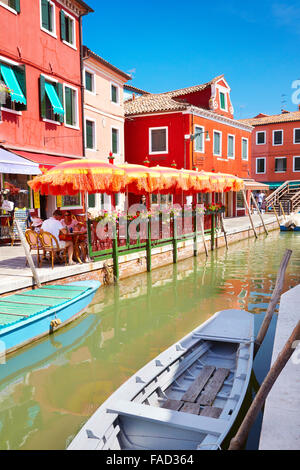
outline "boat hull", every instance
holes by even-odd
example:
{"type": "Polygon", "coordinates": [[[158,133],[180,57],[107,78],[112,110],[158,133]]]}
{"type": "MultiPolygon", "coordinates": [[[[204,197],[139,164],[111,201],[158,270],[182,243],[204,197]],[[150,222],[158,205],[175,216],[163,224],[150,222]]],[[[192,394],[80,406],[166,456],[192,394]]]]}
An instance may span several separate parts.
{"type": "Polygon", "coordinates": [[[217,313],[209,320],[178,342],[169,348],[135,374],[104,402],[77,435],[67,449],[72,450],[155,450],[210,450],[219,448],[225,438],[238,414],[246,393],[252,369],[254,335],[253,337],[254,317],[246,311],[229,310],[217,313]],[[200,383],[209,368],[210,376],[192,399],[189,384],[200,383]],[[222,374],[223,378],[217,383],[222,374]]]}
{"type": "Polygon", "coordinates": [[[17,350],[54,332],[70,323],[83,314],[87,307],[93,299],[96,292],[101,284],[97,281],[81,281],[68,284],[65,286],[82,287],[88,287],[85,291],[76,298],[33,316],[25,319],[0,330],[0,336],[1,348],[5,355],[11,354],[17,350]],[[57,326],[51,326],[51,321],[59,319],[57,326]]]}

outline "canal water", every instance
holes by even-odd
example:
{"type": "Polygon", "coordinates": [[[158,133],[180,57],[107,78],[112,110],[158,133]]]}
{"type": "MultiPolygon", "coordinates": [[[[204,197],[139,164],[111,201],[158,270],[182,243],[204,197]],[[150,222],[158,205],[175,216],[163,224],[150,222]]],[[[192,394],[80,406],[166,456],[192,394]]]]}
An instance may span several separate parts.
{"type": "MultiPolygon", "coordinates": [[[[203,255],[141,275],[120,281],[118,286],[101,287],[87,312],[79,319],[50,338],[42,340],[10,357],[5,364],[0,365],[0,449],[19,449],[23,450],[40,449],[65,449],[74,436],[99,405],[129,377],[157,355],[210,317],[217,311],[230,308],[246,309],[255,315],[255,332],[258,332],[273,289],[281,259],[287,248],[294,250],[286,274],[284,291],[300,283],[300,234],[272,232],[268,237],[261,235],[258,241],[251,239],[230,246],[228,251],[220,249],[209,256],[208,261],[203,255]]],[[[244,409],[249,405],[259,385],[269,370],[277,313],[271,323],[267,337],[254,363],[254,371],[244,409]]],[[[258,448],[261,419],[260,415],[250,433],[246,446],[249,450],[258,448]]]]}

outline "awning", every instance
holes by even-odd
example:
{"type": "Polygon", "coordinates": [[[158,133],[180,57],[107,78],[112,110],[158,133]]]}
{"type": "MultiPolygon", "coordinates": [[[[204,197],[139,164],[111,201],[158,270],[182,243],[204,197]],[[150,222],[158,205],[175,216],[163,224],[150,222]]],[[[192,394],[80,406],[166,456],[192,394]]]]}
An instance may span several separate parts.
{"type": "Polygon", "coordinates": [[[62,104],[53,85],[47,82],[45,84],[45,90],[47,94],[53,109],[54,114],[64,115],[64,109],[62,104]]]}
{"type": "Polygon", "coordinates": [[[26,105],[26,99],[22,91],[18,81],[12,68],[4,64],[0,65],[1,74],[6,85],[10,90],[10,96],[12,101],[20,103],[26,105]]]}
{"type": "Polygon", "coordinates": [[[270,189],[275,189],[279,188],[283,183],[284,185],[284,182],[272,182],[268,183],[270,189]]]}
{"type": "Polygon", "coordinates": [[[17,151],[17,154],[29,160],[38,164],[41,169],[45,168],[48,170],[61,163],[73,160],[70,158],[62,157],[58,156],[54,156],[45,154],[35,153],[24,151],[17,151]]]}
{"type": "Polygon", "coordinates": [[[0,173],[20,174],[31,175],[40,175],[41,173],[40,169],[38,164],[34,163],[31,161],[4,149],[0,147],[0,173]]]}
{"type": "Polygon", "coordinates": [[[269,190],[269,184],[265,184],[260,182],[258,182],[252,179],[245,179],[244,182],[245,186],[245,190],[265,190],[265,191],[269,190]]]}

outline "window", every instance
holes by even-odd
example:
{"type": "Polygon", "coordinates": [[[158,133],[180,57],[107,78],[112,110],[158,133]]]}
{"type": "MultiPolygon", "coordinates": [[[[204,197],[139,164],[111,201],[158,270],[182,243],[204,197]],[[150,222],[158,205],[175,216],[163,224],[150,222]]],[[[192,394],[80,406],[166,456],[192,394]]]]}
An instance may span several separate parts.
{"type": "Polygon", "coordinates": [[[60,15],[61,37],[62,41],[65,43],[74,47],[76,46],[75,33],[75,21],[73,17],[67,13],[65,11],[61,10],[60,15]]]}
{"type": "Polygon", "coordinates": [[[95,150],[96,146],[95,137],[96,139],[95,125],[95,121],[92,121],[87,119],[86,122],[86,148],[89,149],[95,150]]]}
{"type": "Polygon", "coordinates": [[[260,132],[256,132],[256,144],[258,145],[262,145],[266,143],[266,132],[264,131],[258,131],[260,132]]]}
{"type": "Polygon", "coordinates": [[[26,88],[26,75],[25,66],[21,66],[15,65],[15,66],[0,62],[0,104],[5,109],[13,111],[21,111],[27,109],[26,88]]]}
{"type": "Polygon", "coordinates": [[[111,87],[111,101],[116,104],[119,104],[119,88],[116,86],[112,84],[111,87]]]}
{"type": "Polygon", "coordinates": [[[95,208],[96,206],[96,194],[88,194],[88,208],[95,208]]]}
{"type": "Polygon", "coordinates": [[[276,130],[274,131],[273,132],[273,145],[283,145],[283,130],[276,130]]]}
{"type": "Polygon", "coordinates": [[[275,172],[286,172],[287,168],[287,161],[286,157],[281,157],[283,158],[275,158],[275,172]]]}
{"type": "Polygon", "coordinates": [[[79,192],[77,195],[73,196],[61,196],[61,204],[60,206],[57,202],[57,206],[63,208],[70,208],[81,207],[81,196],[79,192]]]}
{"type": "Polygon", "coordinates": [[[112,129],[112,152],[114,155],[118,155],[119,153],[119,129],[113,128],[112,129]]]}
{"type": "Polygon", "coordinates": [[[219,156],[221,156],[222,150],[221,152],[222,146],[222,140],[221,142],[222,137],[222,133],[217,131],[214,131],[213,136],[213,151],[214,155],[219,156]]]}
{"type": "Polygon", "coordinates": [[[14,207],[20,209],[27,208],[27,209],[31,208],[31,196],[28,184],[28,180],[30,180],[30,176],[21,174],[3,174],[3,189],[11,189],[7,196],[8,200],[14,203],[14,207]]]}
{"type": "Polygon", "coordinates": [[[150,143],[149,148],[149,153],[151,154],[155,154],[168,153],[168,129],[167,127],[163,127],[161,128],[150,128],[149,131],[150,135],[149,139],[150,143]]]}
{"type": "Polygon", "coordinates": [[[64,115],[65,113],[63,103],[63,84],[49,80],[42,74],[40,77],[40,111],[42,119],[48,120],[53,122],[62,123],[64,120],[64,115]]]}
{"type": "Polygon", "coordinates": [[[228,154],[228,158],[235,158],[235,136],[233,135],[228,135],[228,154]]]}
{"type": "Polygon", "coordinates": [[[196,126],[195,127],[195,133],[196,135],[194,143],[194,148],[195,152],[199,152],[203,153],[204,151],[204,138],[205,134],[204,127],[196,126]]]}
{"type": "Polygon", "coordinates": [[[13,12],[20,13],[20,0],[0,0],[0,5],[4,6],[5,7],[9,10],[12,10],[13,12]]]}
{"type": "Polygon", "coordinates": [[[261,174],[266,172],[265,163],[265,158],[257,158],[256,161],[256,174],[261,174]]]}
{"type": "Polygon", "coordinates": [[[242,160],[248,160],[248,139],[246,138],[242,138],[242,160]]]}
{"type": "Polygon", "coordinates": [[[78,95],[77,90],[69,86],[65,85],[64,86],[64,91],[65,113],[65,125],[73,127],[77,127],[78,125],[78,95]]]}
{"type": "Polygon", "coordinates": [[[222,92],[220,92],[220,108],[221,110],[225,110],[225,111],[227,110],[226,101],[226,95],[222,92]]]}
{"type": "Polygon", "coordinates": [[[90,92],[94,93],[95,91],[95,75],[92,73],[86,70],[85,73],[85,89],[90,92]]]}
{"type": "Polygon", "coordinates": [[[47,32],[56,37],[55,13],[55,6],[53,2],[49,0],[40,0],[41,16],[41,29],[46,32],[47,32]]]}
{"type": "Polygon", "coordinates": [[[293,171],[296,172],[300,171],[300,156],[295,156],[294,159],[294,164],[293,171]]]}
{"type": "Polygon", "coordinates": [[[294,129],[294,144],[300,144],[300,129],[294,129]]]}
{"type": "Polygon", "coordinates": [[[245,209],[245,204],[243,194],[241,191],[236,193],[236,206],[237,210],[245,209]]]}

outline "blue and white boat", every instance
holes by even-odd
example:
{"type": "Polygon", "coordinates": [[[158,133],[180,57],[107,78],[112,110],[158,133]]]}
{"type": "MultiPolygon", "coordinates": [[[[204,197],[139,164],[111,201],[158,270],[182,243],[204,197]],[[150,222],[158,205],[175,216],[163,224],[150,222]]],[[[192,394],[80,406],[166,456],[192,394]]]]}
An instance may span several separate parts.
{"type": "Polygon", "coordinates": [[[101,283],[98,281],[90,280],[92,281],[83,281],[60,285],[54,285],[46,286],[33,290],[7,296],[0,298],[0,342],[2,354],[7,355],[28,344],[56,331],[74,320],[82,314],[93,299],[101,283]]]}
{"type": "Polygon", "coordinates": [[[103,403],[82,428],[69,445],[68,450],[213,450],[219,448],[232,426],[244,400],[252,371],[254,339],[254,316],[248,312],[240,310],[226,310],[217,313],[211,318],[150,362],[128,380],[103,403]]]}

